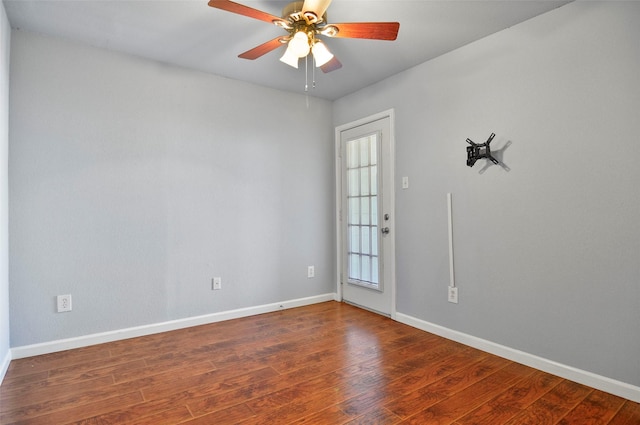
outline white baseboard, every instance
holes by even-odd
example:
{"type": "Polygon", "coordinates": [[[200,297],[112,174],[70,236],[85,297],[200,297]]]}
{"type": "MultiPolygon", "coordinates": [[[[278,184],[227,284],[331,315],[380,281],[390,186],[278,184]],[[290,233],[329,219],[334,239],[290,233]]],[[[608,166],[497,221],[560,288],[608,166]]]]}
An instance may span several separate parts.
{"type": "Polygon", "coordinates": [[[478,349],[537,369],[582,384],[640,403],[640,387],[629,384],[579,369],[540,357],[454,330],[397,312],[396,317],[397,321],[408,325],[443,337],[478,349]]]}
{"type": "Polygon", "coordinates": [[[153,334],[201,325],[271,312],[329,301],[335,300],[336,293],[329,293],[320,295],[268,304],[226,311],[182,319],[123,329],[48,342],[12,348],[8,360],[22,358],[45,354],[109,342],[153,334]]]}
{"type": "Polygon", "coordinates": [[[12,359],[11,351],[9,350],[8,349],[4,357],[0,363],[0,383],[1,385],[8,369],[10,363],[12,359]]]}

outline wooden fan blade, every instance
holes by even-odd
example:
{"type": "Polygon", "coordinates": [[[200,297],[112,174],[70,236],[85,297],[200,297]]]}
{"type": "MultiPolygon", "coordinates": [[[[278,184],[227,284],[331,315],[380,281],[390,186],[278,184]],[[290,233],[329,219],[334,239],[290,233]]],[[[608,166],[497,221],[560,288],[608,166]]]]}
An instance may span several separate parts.
{"type": "Polygon", "coordinates": [[[342,65],[340,61],[334,56],[331,60],[320,67],[323,72],[326,73],[336,70],[342,67],[342,65]]]}
{"type": "Polygon", "coordinates": [[[396,40],[400,24],[397,22],[361,22],[359,23],[346,23],[332,24],[328,25],[338,28],[338,33],[332,37],[343,38],[358,38],[367,39],[390,40],[396,40]]]}
{"type": "Polygon", "coordinates": [[[264,21],[270,23],[274,23],[274,21],[282,21],[282,18],[270,14],[250,7],[227,0],[210,0],[208,3],[209,6],[245,16],[264,21]]]}
{"type": "Polygon", "coordinates": [[[238,57],[251,60],[257,59],[267,53],[271,52],[279,47],[284,45],[281,41],[282,37],[277,37],[243,53],[238,56],[238,57]]]}
{"type": "Polygon", "coordinates": [[[309,11],[314,13],[318,18],[322,18],[330,4],[332,0],[305,0],[302,9],[303,13],[309,11]]]}

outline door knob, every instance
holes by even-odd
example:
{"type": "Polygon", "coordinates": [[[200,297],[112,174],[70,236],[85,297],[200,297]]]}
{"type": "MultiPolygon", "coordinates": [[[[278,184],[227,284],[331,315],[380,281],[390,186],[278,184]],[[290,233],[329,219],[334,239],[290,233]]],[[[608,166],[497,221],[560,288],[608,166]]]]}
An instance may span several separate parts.
{"type": "Polygon", "coordinates": [[[381,229],[381,232],[384,234],[388,234],[390,231],[389,227],[385,227],[381,229]]]}

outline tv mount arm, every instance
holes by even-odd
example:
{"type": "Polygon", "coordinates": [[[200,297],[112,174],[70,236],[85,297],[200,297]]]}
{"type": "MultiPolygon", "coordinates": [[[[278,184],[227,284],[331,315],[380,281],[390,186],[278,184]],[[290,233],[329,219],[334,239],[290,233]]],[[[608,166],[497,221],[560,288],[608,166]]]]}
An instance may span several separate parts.
{"type": "Polygon", "coordinates": [[[489,159],[495,164],[499,164],[499,161],[491,155],[490,144],[494,137],[495,137],[495,133],[491,133],[490,137],[488,139],[485,143],[481,144],[477,144],[471,140],[467,138],[466,141],[471,145],[466,147],[467,153],[467,166],[472,167],[478,159],[485,158],[489,159]]]}

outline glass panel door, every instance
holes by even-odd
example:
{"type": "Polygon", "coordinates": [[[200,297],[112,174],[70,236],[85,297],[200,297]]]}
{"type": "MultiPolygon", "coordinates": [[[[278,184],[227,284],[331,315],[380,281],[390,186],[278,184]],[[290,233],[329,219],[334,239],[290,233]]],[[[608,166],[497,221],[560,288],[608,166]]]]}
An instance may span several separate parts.
{"type": "Polygon", "coordinates": [[[394,146],[392,132],[392,111],[385,112],[351,123],[336,128],[338,193],[339,243],[340,286],[339,291],[342,300],[392,317],[395,313],[395,265],[394,220],[394,189],[393,185],[394,167],[394,146]]]}

